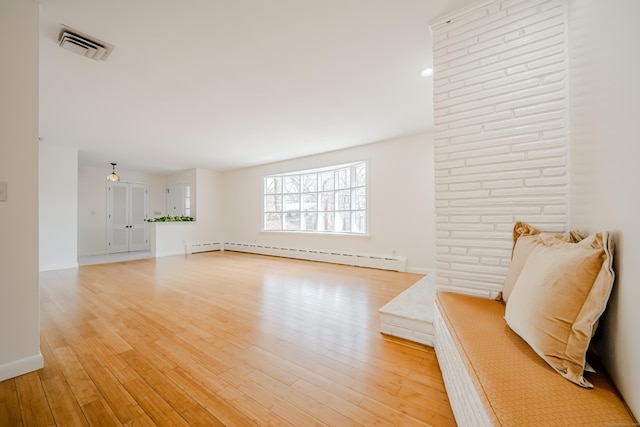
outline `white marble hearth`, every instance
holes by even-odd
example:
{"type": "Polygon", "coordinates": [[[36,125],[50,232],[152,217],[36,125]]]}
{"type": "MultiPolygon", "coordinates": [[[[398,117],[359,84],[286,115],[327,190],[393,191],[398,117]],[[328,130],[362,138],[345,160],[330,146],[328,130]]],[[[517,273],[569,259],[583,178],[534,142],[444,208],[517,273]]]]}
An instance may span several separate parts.
{"type": "Polygon", "coordinates": [[[431,273],[423,278],[385,305],[379,309],[380,317],[380,332],[430,346],[433,346],[435,330],[433,325],[434,313],[434,302],[436,289],[435,278],[435,273],[431,273]]]}

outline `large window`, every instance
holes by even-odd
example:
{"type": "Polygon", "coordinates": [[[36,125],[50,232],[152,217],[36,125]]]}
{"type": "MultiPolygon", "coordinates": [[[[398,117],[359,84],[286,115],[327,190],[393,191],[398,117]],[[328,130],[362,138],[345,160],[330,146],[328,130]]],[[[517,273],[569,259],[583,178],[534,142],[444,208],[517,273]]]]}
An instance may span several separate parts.
{"type": "Polygon", "coordinates": [[[287,231],[333,233],[367,234],[367,174],[365,161],[324,168],[300,171],[284,174],[265,176],[264,181],[264,231],[287,231]]]}

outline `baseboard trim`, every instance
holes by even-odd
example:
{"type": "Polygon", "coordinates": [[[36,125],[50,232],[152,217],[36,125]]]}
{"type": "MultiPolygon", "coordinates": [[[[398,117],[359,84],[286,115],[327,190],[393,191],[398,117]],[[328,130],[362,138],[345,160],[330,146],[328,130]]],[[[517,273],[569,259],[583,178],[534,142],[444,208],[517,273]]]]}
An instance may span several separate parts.
{"type": "Polygon", "coordinates": [[[0,366],[0,381],[2,381],[43,368],[44,364],[44,360],[42,354],[39,352],[38,354],[33,356],[14,361],[0,366]]]}
{"type": "Polygon", "coordinates": [[[80,266],[79,265],[76,261],[75,263],[71,263],[66,265],[49,265],[41,266],[39,270],[40,272],[51,271],[61,270],[68,269],[76,269],[80,266]]]}

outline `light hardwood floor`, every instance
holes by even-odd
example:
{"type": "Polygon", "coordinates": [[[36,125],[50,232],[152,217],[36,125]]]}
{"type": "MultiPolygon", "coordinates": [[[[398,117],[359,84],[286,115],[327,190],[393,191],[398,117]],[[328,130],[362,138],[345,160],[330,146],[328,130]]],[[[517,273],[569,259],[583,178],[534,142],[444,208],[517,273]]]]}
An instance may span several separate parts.
{"type": "Polygon", "coordinates": [[[420,279],[419,275],[228,252],[209,253],[86,266],[77,269],[41,273],[41,349],[46,366],[38,371],[0,382],[0,426],[155,425],[251,426],[256,425],[313,426],[444,426],[455,425],[433,349],[379,334],[378,308],[420,279]]]}

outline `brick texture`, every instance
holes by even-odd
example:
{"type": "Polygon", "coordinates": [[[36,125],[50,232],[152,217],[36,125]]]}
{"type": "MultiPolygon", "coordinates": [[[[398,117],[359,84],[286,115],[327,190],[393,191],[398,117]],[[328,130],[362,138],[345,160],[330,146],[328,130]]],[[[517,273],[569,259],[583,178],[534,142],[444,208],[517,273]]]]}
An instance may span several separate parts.
{"type": "Polygon", "coordinates": [[[515,221],[525,221],[549,231],[563,231],[567,228],[569,199],[568,145],[566,8],[562,0],[506,0],[481,3],[432,25],[434,46],[435,181],[437,288],[493,297],[500,291],[509,265],[512,242],[511,231],[515,221]]]}

